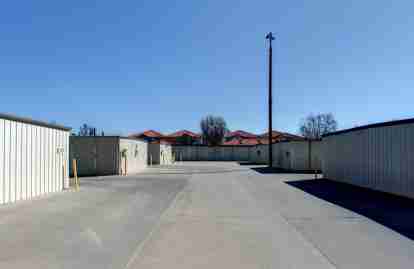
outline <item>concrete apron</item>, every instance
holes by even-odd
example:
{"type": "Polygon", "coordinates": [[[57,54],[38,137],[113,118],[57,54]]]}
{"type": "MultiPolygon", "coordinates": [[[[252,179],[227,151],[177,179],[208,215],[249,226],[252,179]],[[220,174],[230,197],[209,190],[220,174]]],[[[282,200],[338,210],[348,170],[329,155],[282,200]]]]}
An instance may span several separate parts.
{"type": "Polygon", "coordinates": [[[253,171],[243,171],[218,175],[194,174],[190,179],[189,184],[177,197],[169,209],[163,214],[159,223],[142,246],[138,247],[126,268],[250,268],[335,268],[332,264],[277,213],[264,210],[239,179],[245,177],[252,176],[253,171]]]}

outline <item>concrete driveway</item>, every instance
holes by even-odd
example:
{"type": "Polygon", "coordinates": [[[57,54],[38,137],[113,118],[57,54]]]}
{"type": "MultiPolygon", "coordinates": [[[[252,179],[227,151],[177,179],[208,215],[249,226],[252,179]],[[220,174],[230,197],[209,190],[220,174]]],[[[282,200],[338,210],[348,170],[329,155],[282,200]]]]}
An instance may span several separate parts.
{"type": "Polygon", "coordinates": [[[143,173],[135,176],[94,178],[82,179],[81,192],[58,194],[29,203],[25,202],[0,208],[0,268],[178,268],[182,269],[191,268],[411,268],[414,261],[414,241],[390,229],[354,212],[317,197],[289,183],[300,182],[310,176],[297,174],[261,174],[245,166],[234,163],[205,163],[192,162],[148,169],[143,173]]]}
{"type": "Polygon", "coordinates": [[[89,178],[81,178],[81,190],[77,192],[69,192],[59,193],[30,202],[24,202],[0,207],[0,268],[94,268],[124,268],[137,245],[145,239],[158,221],[162,213],[171,203],[176,196],[187,184],[188,175],[166,175],[162,177],[150,175],[140,175],[124,177],[116,176],[89,178]]]}

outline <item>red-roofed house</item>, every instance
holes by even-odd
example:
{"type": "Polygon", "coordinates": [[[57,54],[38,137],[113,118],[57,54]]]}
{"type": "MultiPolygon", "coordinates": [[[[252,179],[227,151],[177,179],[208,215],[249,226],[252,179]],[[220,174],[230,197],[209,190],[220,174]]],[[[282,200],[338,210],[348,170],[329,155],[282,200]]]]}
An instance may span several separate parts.
{"type": "MultiPolygon", "coordinates": [[[[284,141],[300,141],[305,139],[301,136],[296,135],[288,133],[276,131],[274,129],[272,132],[272,143],[274,143],[284,141]]],[[[259,139],[261,144],[268,144],[268,132],[265,133],[258,136],[259,139]]]]}
{"type": "Polygon", "coordinates": [[[200,144],[201,142],[201,135],[187,130],[181,130],[165,136],[164,136],[163,140],[167,141],[172,144],[179,145],[189,145],[200,144]]]}
{"type": "Polygon", "coordinates": [[[257,143],[257,135],[256,135],[252,133],[241,130],[235,130],[237,131],[232,131],[226,134],[225,138],[224,139],[223,145],[256,145],[257,143]]]}
{"type": "Polygon", "coordinates": [[[139,133],[129,135],[129,137],[133,138],[137,138],[142,139],[148,142],[153,143],[159,143],[164,136],[164,135],[159,132],[152,130],[146,130],[146,131],[139,133]]]}
{"type": "Polygon", "coordinates": [[[234,139],[227,141],[223,142],[223,145],[251,145],[249,146],[260,144],[259,139],[257,138],[246,138],[242,139],[234,138],[234,139]]]}
{"type": "MultiPolygon", "coordinates": [[[[264,144],[268,144],[268,134],[266,133],[260,135],[256,135],[242,130],[237,130],[227,134],[223,145],[251,145],[264,144]]],[[[281,132],[274,130],[272,132],[272,143],[274,143],[282,141],[303,140],[303,137],[288,133],[281,132]]]]}
{"type": "MultiPolygon", "coordinates": [[[[188,130],[183,130],[177,131],[168,135],[163,135],[162,133],[152,130],[147,130],[140,133],[130,135],[130,137],[143,139],[151,143],[165,143],[177,145],[192,145],[201,144],[202,140],[201,135],[188,130]]],[[[223,145],[247,145],[268,144],[268,137],[267,133],[256,135],[252,133],[241,130],[237,130],[228,133],[225,137],[223,145]]],[[[283,141],[293,141],[304,140],[304,138],[300,136],[288,133],[278,131],[274,130],[272,133],[272,143],[283,141]]]]}
{"type": "Polygon", "coordinates": [[[162,143],[178,145],[187,145],[200,144],[201,139],[201,135],[187,130],[182,130],[172,133],[168,135],[165,135],[159,132],[152,130],[146,130],[146,131],[130,135],[128,137],[144,139],[146,141],[150,143],[162,143]]]}
{"type": "Polygon", "coordinates": [[[235,130],[237,131],[233,131],[228,133],[227,132],[226,139],[231,140],[235,138],[247,139],[252,138],[257,138],[257,135],[241,130],[235,130]]]}

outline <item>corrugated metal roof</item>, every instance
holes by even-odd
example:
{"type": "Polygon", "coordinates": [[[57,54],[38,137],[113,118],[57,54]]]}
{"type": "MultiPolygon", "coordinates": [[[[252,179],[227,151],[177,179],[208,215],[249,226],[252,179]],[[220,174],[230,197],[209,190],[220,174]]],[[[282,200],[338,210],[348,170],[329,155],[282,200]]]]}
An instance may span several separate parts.
{"type": "Polygon", "coordinates": [[[62,130],[65,131],[70,131],[72,128],[57,124],[45,122],[43,121],[34,120],[30,118],[25,117],[21,117],[9,114],[4,113],[0,113],[0,118],[8,120],[20,122],[35,125],[45,127],[62,130]]]}
{"type": "Polygon", "coordinates": [[[409,124],[414,123],[414,118],[410,118],[408,119],[397,120],[391,121],[383,122],[365,125],[347,129],[337,131],[333,132],[323,135],[323,137],[324,137],[341,134],[365,129],[383,127],[392,126],[405,124],[409,124]]]}

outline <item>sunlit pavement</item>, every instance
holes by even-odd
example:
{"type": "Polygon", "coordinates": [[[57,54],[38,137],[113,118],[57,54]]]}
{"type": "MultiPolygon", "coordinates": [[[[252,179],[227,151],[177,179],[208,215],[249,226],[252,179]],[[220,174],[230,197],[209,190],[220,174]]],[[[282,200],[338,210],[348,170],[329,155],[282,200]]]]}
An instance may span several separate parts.
{"type": "Polygon", "coordinates": [[[185,163],[182,168],[193,172],[188,184],[162,216],[160,222],[153,232],[137,250],[128,264],[129,268],[411,268],[414,261],[414,242],[362,216],[315,197],[285,183],[313,179],[313,175],[287,174],[261,174],[235,163],[185,163]]]}
{"type": "Polygon", "coordinates": [[[139,175],[124,177],[105,177],[81,179],[81,191],[58,194],[34,201],[0,207],[0,268],[216,268],[411,268],[414,261],[414,241],[353,212],[323,200],[285,183],[312,178],[308,175],[292,174],[262,174],[236,163],[202,162],[190,162],[167,166],[149,168],[139,175]]]}

